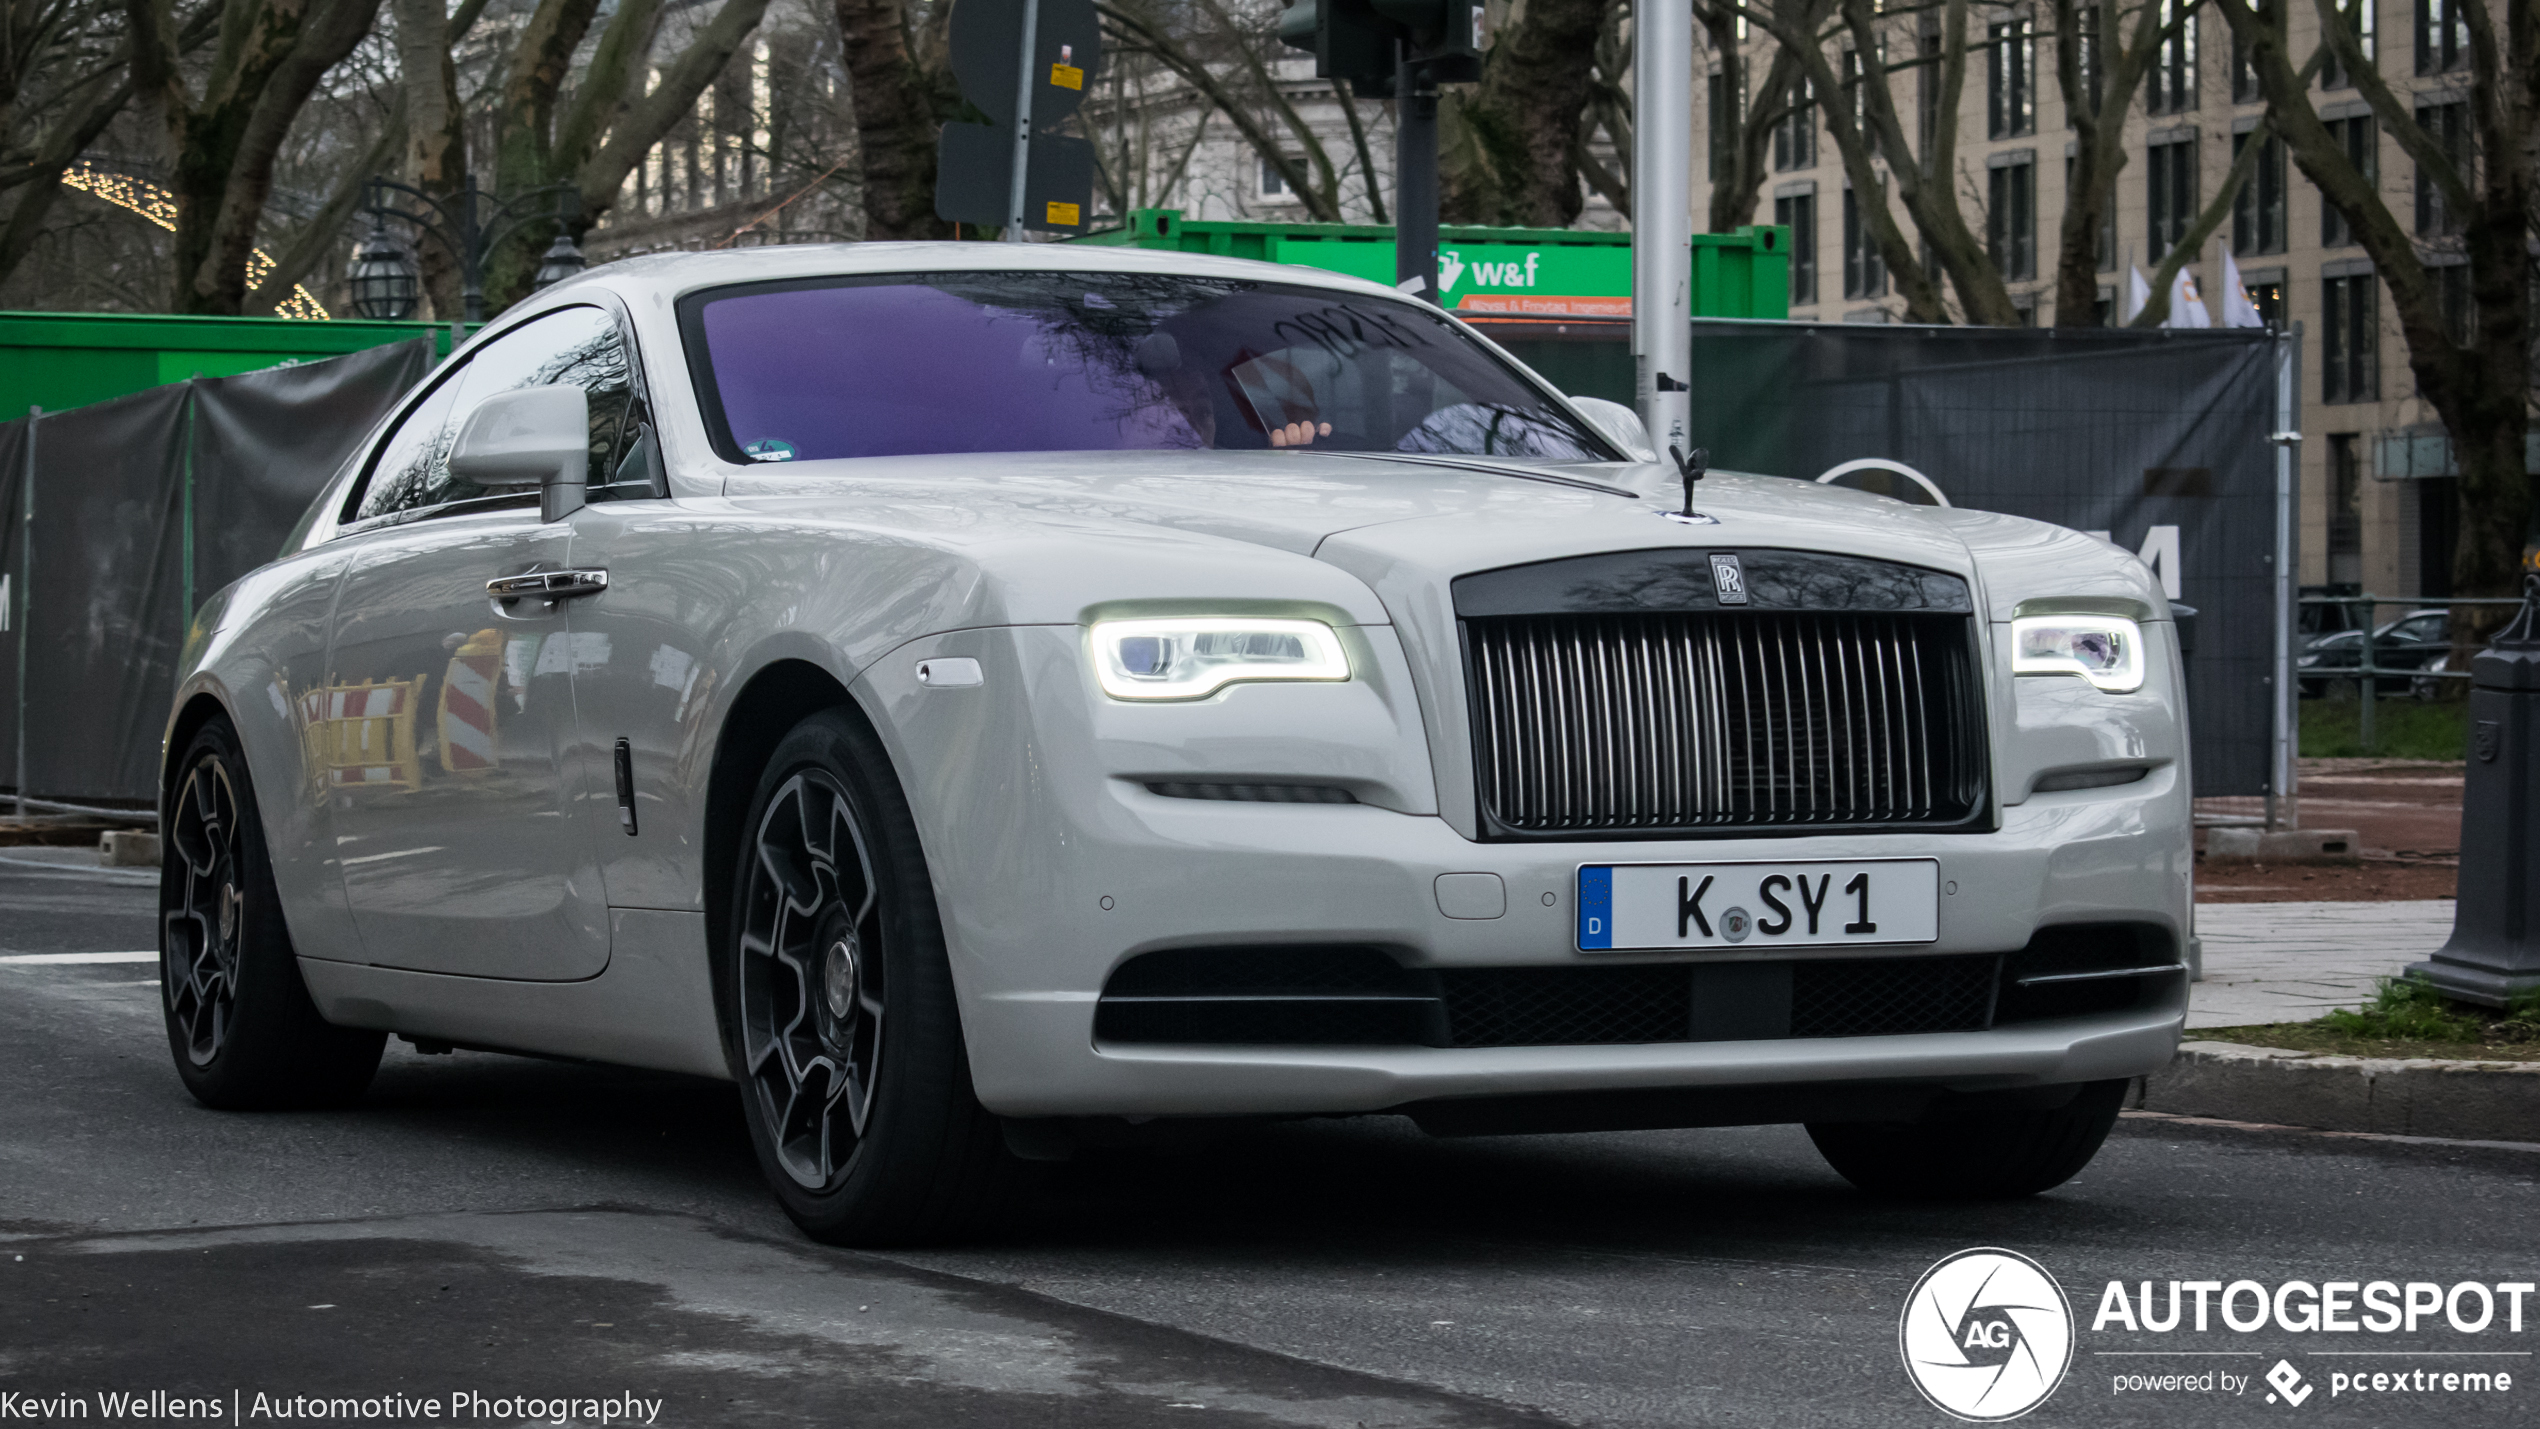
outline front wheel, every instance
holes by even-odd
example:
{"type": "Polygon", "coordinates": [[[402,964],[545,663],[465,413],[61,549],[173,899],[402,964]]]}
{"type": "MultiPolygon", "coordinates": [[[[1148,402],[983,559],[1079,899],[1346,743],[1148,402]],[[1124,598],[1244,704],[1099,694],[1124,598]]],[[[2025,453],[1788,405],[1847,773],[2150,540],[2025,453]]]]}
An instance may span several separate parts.
{"type": "Polygon", "coordinates": [[[177,766],[165,813],[160,904],[163,1007],[175,1069],[190,1092],[205,1105],[226,1109],[343,1105],[358,1100],[372,1079],[384,1047],[385,1033],[333,1026],[320,1016],[304,984],[285,922],[248,773],[235,731],[225,720],[214,720],[193,736],[177,766]]]}
{"type": "Polygon", "coordinates": [[[1000,1213],[1023,1168],[1006,1150],[999,1121],[980,1107],[973,1090],[933,890],[908,806],[877,739],[847,713],[830,710],[807,718],[780,742],[755,791],[732,884],[732,922],[717,959],[717,984],[729,1053],[762,1172],[790,1217],[812,1237],[834,1243],[884,1246],[942,1239],[981,1230],[1000,1213]]]}
{"type": "Polygon", "coordinates": [[[2070,1179],[2090,1163],[2114,1125],[2128,1082],[2121,1079],[2082,1084],[2065,1104],[2049,1109],[1985,1109],[1914,1123],[1809,1123],[1807,1132],[1828,1164],[1856,1187],[1874,1194],[1916,1199],[2008,1199],[2038,1194],[2070,1179]]]}

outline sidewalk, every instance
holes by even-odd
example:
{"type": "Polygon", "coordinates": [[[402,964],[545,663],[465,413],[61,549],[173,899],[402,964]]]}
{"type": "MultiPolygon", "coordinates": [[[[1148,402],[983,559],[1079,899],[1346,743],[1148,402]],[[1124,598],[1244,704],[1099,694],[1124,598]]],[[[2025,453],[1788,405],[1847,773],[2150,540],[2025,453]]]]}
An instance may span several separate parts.
{"type": "Polygon", "coordinates": [[[2449,899],[2381,902],[2306,902],[2198,904],[2195,923],[2203,945],[2205,981],[2192,985],[2188,1029],[2314,1020],[2336,1006],[2353,1008],[2371,997],[2377,977],[2397,976],[2408,963],[2424,959],[2449,939],[2455,906],[2449,899]]]}

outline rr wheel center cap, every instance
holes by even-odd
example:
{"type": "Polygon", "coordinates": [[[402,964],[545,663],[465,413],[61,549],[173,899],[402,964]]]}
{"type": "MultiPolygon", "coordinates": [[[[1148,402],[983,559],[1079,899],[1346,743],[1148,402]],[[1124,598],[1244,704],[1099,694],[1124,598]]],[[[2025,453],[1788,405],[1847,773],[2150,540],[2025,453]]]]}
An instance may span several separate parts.
{"type": "Polygon", "coordinates": [[[224,943],[234,941],[238,928],[243,900],[234,884],[224,884],[219,893],[217,902],[220,937],[224,943]]]}
{"type": "Polygon", "coordinates": [[[821,981],[823,1000],[834,1025],[846,1024],[855,1010],[860,973],[858,965],[857,941],[852,933],[842,935],[830,944],[823,958],[821,981]]]}

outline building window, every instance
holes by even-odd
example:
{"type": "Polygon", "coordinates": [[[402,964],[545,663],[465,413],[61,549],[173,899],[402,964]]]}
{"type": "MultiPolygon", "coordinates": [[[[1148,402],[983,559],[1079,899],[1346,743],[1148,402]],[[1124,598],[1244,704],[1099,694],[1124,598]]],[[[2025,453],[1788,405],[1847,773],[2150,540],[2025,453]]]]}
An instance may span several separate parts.
{"type": "Polygon", "coordinates": [[[2195,136],[2191,133],[2171,140],[2151,144],[2147,151],[2149,242],[2152,261],[2157,261],[2182,238],[2193,223],[2198,207],[2198,183],[2195,136]]]}
{"type": "Polygon", "coordinates": [[[2247,46],[2238,33],[2234,30],[2232,45],[2232,64],[2231,97],[2235,104],[2256,103],[2264,98],[2247,46]]]}
{"type": "Polygon", "coordinates": [[[1789,112],[1772,126],[1773,167],[1777,171],[1814,168],[1817,163],[1816,127],[1812,88],[1809,81],[1802,79],[1796,85],[1789,112]]]}
{"type": "Polygon", "coordinates": [[[2091,325],[2104,328],[2116,326],[2117,309],[2114,288],[2104,286],[2099,288],[2092,304],[2091,315],[2091,325]]]}
{"type": "Polygon", "coordinates": [[[1258,196],[1264,200],[1277,201],[1290,199],[1294,196],[1278,166],[1273,160],[1265,156],[1260,158],[1258,165],[1258,196]]]}
{"type": "MultiPolygon", "coordinates": [[[[2469,123],[2468,104],[2464,99],[2418,107],[2414,115],[2418,124],[2452,162],[2456,170],[2465,169],[2468,156],[2469,123]]],[[[2441,237],[2459,235],[2463,230],[2459,217],[2451,213],[2440,186],[2422,163],[2416,165],[2415,182],[2416,232],[2419,237],[2441,237]]]]}
{"type": "Polygon", "coordinates": [[[1728,119],[1726,82],[1722,74],[1715,72],[1708,76],[1707,179],[1716,184],[1723,176],[1728,119]]]}
{"type": "MultiPolygon", "coordinates": [[[[2102,105],[2103,64],[2099,38],[2099,11],[2092,7],[2083,9],[2077,17],[2077,67],[2084,87],[2084,105],[2094,114],[2102,105]]],[[[2067,128],[2075,127],[2068,117],[2067,128]]]]}
{"type": "Polygon", "coordinates": [[[2465,8],[2473,0],[2415,0],[2415,74],[2422,75],[2451,72],[2466,67],[2469,61],[2470,44],[2465,8]]]}
{"type": "MultiPolygon", "coordinates": [[[[2287,148],[2281,139],[2271,137],[2256,159],[2255,169],[2235,199],[2233,223],[2233,250],[2236,255],[2272,254],[2287,251],[2287,148]]],[[[2251,135],[2245,133],[2233,136],[2235,163],[2251,135]]]]}
{"type": "MultiPolygon", "coordinates": [[[[2339,17],[2349,32],[2353,34],[2364,57],[2368,60],[2377,58],[2376,0],[2342,0],[2339,17]]],[[[2353,76],[2343,66],[2335,49],[2330,47],[2324,55],[2320,75],[2320,87],[2324,90],[2353,88],[2353,76]]]]}
{"type": "MultiPolygon", "coordinates": [[[[2377,123],[2368,113],[2325,121],[2324,127],[2368,185],[2377,183],[2377,123]]],[[[2356,241],[2344,215],[2322,196],[2322,245],[2331,248],[2350,246],[2356,241]]]]}
{"type": "Polygon", "coordinates": [[[2159,46],[2151,73],[2147,77],[2147,111],[2155,114],[2181,112],[2195,108],[2197,101],[2198,77],[2197,14],[2191,10],[2182,17],[2182,0],[2160,0],[2162,24],[2177,27],[2159,46]]]}
{"type": "Polygon", "coordinates": [[[2038,327],[2039,295],[2034,292],[2011,295],[2018,327],[2034,329],[2038,327]]]}
{"type": "Polygon", "coordinates": [[[2323,401],[2326,405],[2378,401],[2376,275],[2368,273],[2324,278],[2323,401]]]}
{"type": "Polygon", "coordinates": [[[1885,296],[1887,281],[1883,258],[1875,238],[1865,220],[1857,194],[1847,187],[1843,197],[1844,296],[1848,299],[1867,299],[1885,296]]]}
{"type": "Polygon", "coordinates": [[[1817,231],[1814,193],[1776,197],[1774,222],[1789,230],[1790,304],[1794,307],[1814,304],[1818,299],[1817,231]]]}
{"type": "Polygon", "coordinates": [[[2284,325],[2285,282],[2280,278],[2244,282],[2244,291],[2264,324],[2269,328],[2282,329],[2284,325]]]}
{"type": "Polygon", "coordinates": [[[2036,44],[2029,19],[2019,18],[1988,26],[1988,134],[1995,139],[2031,134],[2035,127],[2036,44]]]}
{"type": "Polygon", "coordinates": [[[2036,215],[2033,159],[2027,152],[2009,156],[1997,156],[1988,171],[1987,243],[1991,260],[2005,281],[2017,281],[2036,277],[2036,215]]]}
{"type": "Polygon", "coordinates": [[[2362,579],[2362,522],[2360,503],[2362,487],[2362,436],[2358,433],[2336,433],[2327,435],[2329,505],[2327,528],[2328,580],[2334,584],[2359,584],[2362,579]]]}

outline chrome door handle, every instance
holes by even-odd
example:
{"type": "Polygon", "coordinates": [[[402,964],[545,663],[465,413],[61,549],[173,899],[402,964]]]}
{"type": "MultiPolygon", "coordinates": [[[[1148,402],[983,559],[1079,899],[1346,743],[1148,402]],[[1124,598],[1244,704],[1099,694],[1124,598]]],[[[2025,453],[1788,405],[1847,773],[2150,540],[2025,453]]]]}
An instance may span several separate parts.
{"type": "Polygon", "coordinates": [[[603,567],[535,572],[492,579],[486,583],[487,593],[495,599],[508,600],[530,597],[558,600],[601,593],[608,588],[608,573],[603,567]]]}

